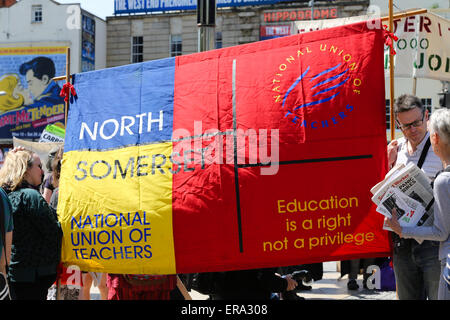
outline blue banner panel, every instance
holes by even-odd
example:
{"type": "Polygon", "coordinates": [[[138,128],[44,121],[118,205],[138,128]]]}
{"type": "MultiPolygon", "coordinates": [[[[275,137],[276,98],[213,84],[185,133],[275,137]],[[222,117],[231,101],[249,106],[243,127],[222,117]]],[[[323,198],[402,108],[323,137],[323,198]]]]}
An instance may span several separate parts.
{"type": "Polygon", "coordinates": [[[65,144],[65,151],[78,150],[106,150],[119,147],[139,145],[170,140],[172,134],[175,58],[165,59],[77,74],[75,80],[75,88],[79,99],[72,105],[69,119],[76,119],[77,126],[68,126],[65,144]],[[111,107],[112,112],[103,109],[105,105],[111,107]]]}
{"type": "MultiPolygon", "coordinates": [[[[196,10],[197,6],[197,0],[115,0],[115,7],[114,14],[123,14],[161,11],[184,10],[196,10]]],[[[217,7],[229,7],[272,4],[280,2],[288,2],[293,0],[216,0],[217,7]]]]}

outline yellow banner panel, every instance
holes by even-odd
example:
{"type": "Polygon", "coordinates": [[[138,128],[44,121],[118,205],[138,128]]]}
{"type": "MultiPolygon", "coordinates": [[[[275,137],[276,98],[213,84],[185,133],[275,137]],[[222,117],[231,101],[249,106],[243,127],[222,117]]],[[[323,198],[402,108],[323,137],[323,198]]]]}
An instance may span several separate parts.
{"type": "Polygon", "coordinates": [[[77,265],[83,270],[102,272],[106,269],[111,273],[136,274],[176,274],[172,224],[172,176],[169,158],[172,152],[172,143],[161,143],[129,147],[106,151],[70,151],[64,154],[60,187],[60,197],[58,205],[58,214],[64,233],[62,253],[62,261],[67,265],[77,265]]]}

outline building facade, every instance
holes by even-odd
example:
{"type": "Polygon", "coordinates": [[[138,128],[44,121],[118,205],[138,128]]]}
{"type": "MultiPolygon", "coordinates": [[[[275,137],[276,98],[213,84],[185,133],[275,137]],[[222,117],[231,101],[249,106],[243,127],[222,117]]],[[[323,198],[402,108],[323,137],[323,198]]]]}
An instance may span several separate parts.
{"type": "MultiPolygon", "coordinates": [[[[382,16],[388,16],[388,2],[384,0],[360,1],[314,1],[313,9],[309,1],[283,1],[266,5],[261,5],[228,7],[220,7],[221,0],[217,0],[218,8],[216,12],[215,40],[215,48],[227,47],[296,33],[295,21],[306,21],[328,19],[351,17],[365,14],[375,9],[370,7],[376,6],[376,11],[382,16]]],[[[196,12],[191,10],[142,14],[142,10],[138,10],[138,14],[107,17],[107,67],[117,66],[137,62],[164,58],[182,54],[188,54],[198,52],[198,29],[196,12]]],[[[439,106],[440,93],[443,87],[442,81],[420,78],[414,79],[395,77],[395,97],[407,93],[413,93],[420,97],[427,108],[431,111],[439,106]]],[[[439,0],[431,2],[405,0],[396,2],[395,12],[413,7],[418,8],[426,8],[444,17],[448,15],[449,0],[439,0]]],[[[389,79],[386,78],[386,116],[388,132],[390,125],[390,115],[389,100],[390,94],[389,79]]],[[[396,136],[401,136],[400,130],[396,130],[396,136]]],[[[391,133],[387,132],[388,141],[391,133]]]]}
{"type": "MultiPolygon", "coordinates": [[[[145,14],[138,14],[107,17],[107,68],[137,62],[165,58],[182,54],[189,54],[198,52],[198,37],[197,14],[195,10],[183,10],[179,11],[145,14]]],[[[215,41],[215,48],[228,47],[291,34],[294,21],[302,20],[310,20],[312,8],[308,6],[308,1],[292,1],[249,6],[219,7],[216,12],[215,41]]],[[[369,0],[349,1],[315,1],[313,12],[314,19],[330,19],[365,14],[369,4],[369,0]]]]}
{"type": "Polygon", "coordinates": [[[58,47],[67,46],[71,47],[71,72],[78,73],[90,69],[100,69],[106,67],[106,22],[81,8],[79,3],[69,4],[61,4],[51,0],[23,0],[19,1],[5,0],[5,4],[0,3],[0,47],[32,47],[53,46],[58,47]],[[89,57],[93,65],[88,67],[85,62],[83,68],[83,61],[87,61],[89,57]]]}
{"type": "Polygon", "coordinates": [[[106,22],[86,11],[81,9],[80,4],[60,4],[51,0],[0,0],[0,145],[11,145],[13,137],[29,140],[38,140],[45,127],[50,124],[56,124],[64,128],[64,101],[59,95],[62,84],[52,81],[53,77],[66,75],[66,65],[67,59],[66,48],[70,47],[70,73],[78,73],[106,67],[106,22]]]}

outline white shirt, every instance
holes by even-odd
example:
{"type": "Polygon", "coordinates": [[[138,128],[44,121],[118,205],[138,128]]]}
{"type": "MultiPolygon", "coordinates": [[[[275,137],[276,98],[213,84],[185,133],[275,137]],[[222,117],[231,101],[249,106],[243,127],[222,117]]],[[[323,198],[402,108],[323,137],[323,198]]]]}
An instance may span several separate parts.
{"type": "MultiPolygon", "coordinates": [[[[407,142],[405,137],[398,139],[398,153],[396,163],[402,163],[406,165],[410,162],[412,162],[417,165],[421,154],[427,140],[429,136],[429,132],[427,132],[424,138],[413,153],[410,155],[408,151],[407,142]]],[[[441,161],[437,155],[436,156],[434,152],[431,145],[421,169],[430,179],[434,178],[438,171],[443,170],[443,166],[441,161]]]]}

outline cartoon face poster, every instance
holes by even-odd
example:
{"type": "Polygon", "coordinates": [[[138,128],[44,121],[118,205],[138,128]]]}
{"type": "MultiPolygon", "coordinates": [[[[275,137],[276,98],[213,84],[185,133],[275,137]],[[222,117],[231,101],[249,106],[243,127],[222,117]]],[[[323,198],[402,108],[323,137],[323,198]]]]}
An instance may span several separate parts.
{"type": "Polygon", "coordinates": [[[61,86],[51,78],[65,74],[66,56],[66,47],[7,47],[0,49],[0,139],[11,139],[15,137],[23,139],[34,139],[39,138],[44,128],[49,124],[55,124],[64,128],[64,98],[60,97],[61,86]]]}

